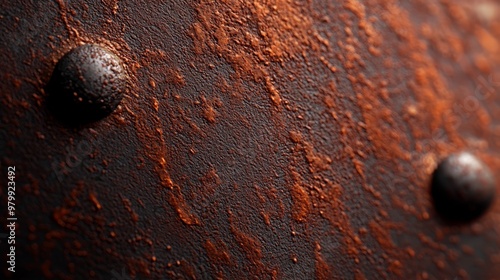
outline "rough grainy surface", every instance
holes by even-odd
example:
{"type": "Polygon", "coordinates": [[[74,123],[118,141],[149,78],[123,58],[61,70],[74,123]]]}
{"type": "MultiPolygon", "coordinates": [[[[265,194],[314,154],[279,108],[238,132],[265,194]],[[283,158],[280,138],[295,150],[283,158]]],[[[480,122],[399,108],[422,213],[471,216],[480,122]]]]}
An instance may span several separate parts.
{"type": "MultiPolygon", "coordinates": [[[[55,1],[0,2],[0,103],[0,141],[2,173],[8,165],[16,165],[18,278],[31,279],[123,279],[127,275],[139,279],[493,279],[500,276],[500,207],[496,201],[482,218],[461,226],[450,226],[435,213],[429,191],[431,175],[439,160],[454,152],[470,150],[489,166],[494,174],[500,174],[500,41],[500,5],[495,1],[397,1],[393,0],[301,1],[288,0],[160,1],[104,0],[82,1],[55,1]],[[120,56],[130,77],[131,89],[113,114],[99,122],[73,128],[62,125],[47,108],[45,87],[59,58],[81,44],[99,44],[120,56]]],[[[1,187],[1,201],[6,201],[6,188],[1,187]]],[[[6,186],[6,173],[1,175],[2,186],[6,186]]]]}

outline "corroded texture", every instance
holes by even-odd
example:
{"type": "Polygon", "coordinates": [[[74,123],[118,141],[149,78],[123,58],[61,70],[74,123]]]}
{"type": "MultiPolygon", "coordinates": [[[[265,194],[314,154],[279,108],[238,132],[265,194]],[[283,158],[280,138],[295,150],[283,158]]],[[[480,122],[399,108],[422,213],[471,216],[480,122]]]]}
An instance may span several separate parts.
{"type": "MultiPolygon", "coordinates": [[[[499,5],[492,1],[420,1],[375,0],[371,1],[130,1],[59,1],[0,2],[1,123],[0,144],[2,165],[17,165],[18,194],[18,248],[26,257],[18,261],[19,274],[68,279],[110,279],[123,271],[139,279],[246,278],[275,279],[396,279],[492,279],[500,275],[500,208],[496,202],[482,218],[468,225],[452,226],[443,223],[435,213],[428,189],[438,160],[456,151],[471,150],[496,173],[500,173],[500,95],[496,94],[500,84],[500,34],[499,5]],[[98,122],[71,129],[60,124],[47,109],[45,87],[58,60],[71,49],[82,44],[99,44],[119,56],[130,73],[131,89],[113,115],[98,122]]],[[[1,189],[1,199],[5,201],[5,189],[1,189]]]]}

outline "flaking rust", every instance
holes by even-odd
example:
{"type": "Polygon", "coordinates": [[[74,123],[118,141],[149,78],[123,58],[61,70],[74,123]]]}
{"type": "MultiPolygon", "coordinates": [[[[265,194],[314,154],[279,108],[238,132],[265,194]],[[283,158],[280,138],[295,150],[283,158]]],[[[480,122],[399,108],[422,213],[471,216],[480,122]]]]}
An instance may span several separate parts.
{"type": "MultiPolygon", "coordinates": [[[[495,174],[500,174],[500,116],[498,91],[500,20],[498,3],[487,0],[476,6],[466,1],[360,1],[170,1],[64,1],[0,4],[0,73],[3,81],[0,85],[1,118],[0,146],[2,166],[16,165],[19,189],[17,252],[24,257],[18,261],[16,275],[4,274],[9,279],[110,279],[116,275],[138,279],[497,279],[500,274],[499,205],[494,201],[480,217],[456,224],[447,222],[436,209],[431,190],[433,174],[443,158],[468,150],[495,174]],[[62,89],[72,88],[66,81],[84,81],[57,62],[81,46],[88,46],[120,70],[112,75],[117,83],[83,85],[84,92],[60,106],[111,96],[105,112],[87,107],[69,111],[98,116],[71,126],[51,108],[51,74],[62,74],[62,89]],[[84,154],[68,155],[84,139],[90,148],[84,154]],[[61,159],[76,157],[81,164],[61,164],[61,159]]],[[[84,56],[73,66],[80,68],[89,58],[84,56]]],[[[488,189],[499,188],[495,181],[488,189]]]]}

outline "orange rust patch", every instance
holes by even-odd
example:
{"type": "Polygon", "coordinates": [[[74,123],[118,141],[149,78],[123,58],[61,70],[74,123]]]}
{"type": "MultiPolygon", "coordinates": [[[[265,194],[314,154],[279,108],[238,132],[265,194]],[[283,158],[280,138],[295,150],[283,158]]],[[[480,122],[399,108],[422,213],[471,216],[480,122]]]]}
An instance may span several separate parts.
{"type": "Polygon", "coordinates": [[[303,49],[311,48],[315,50],[319,49],[319,45],[324,42],[315,30],[310,17],[303,11],[304,7],[297,1],[274,0],[270,2],[264,1],[240,1],[232,0],[216,2],[204,0],[199,2],[196,8],[199,20],[192,25],[190,34],[193,39],[195,53],[202,53],[208,51],[218,54],[231,64],[238,76],[251,78],[258,83],[264,81],[263,85],[267,89],[271,102],[278,107],[283,102],[280,92],[273,83],[268,67],[271,61],[280,62],[297,57],[302,54],[303,49]]]}
{"type": "Polygon", "coordinates": [[[226,246],[222,241],[218,241],[215,245],[211,240],[207,240],[204,244],[204,246],[208,256],[213,263],[220,263],[227,264],[229,263],[231,258],[226,246]]]}
{"type": "Polygon", "coordinates": [[[293,202],[292,213],[294,219],[299,222],[305,222],[307,216],[311,210],[311,203],[308,192],[298,183],[295,183],[291,188],[291,193],[293,202]]]}
{"type": "Polygon", "coordinates": [[[196,215],[192,214],[191,208],[186,202],[181,192],[180,188],[177,185],[169,194],[168,200],[171,205],[177,213],[182,222],[188,225],[199,225],[200,222],[196,215]]]}
{"type": "Polygon", "coordinates": [[[316,242],[315,251],[315,269],[316,279],[321,280],[326,280],[331,279],[332,275],[332,272],[330,267],[323,257],[321,253],[321,247],[318,242],[317,244],[316,242]]]}
{"type": "Polygon", "coordinates": [[[369,224],[372,234],[381,246],[386,249],[392,249],[394,248],[394,244],[391,238],[391,236],[388,230],[376,221],[373,221],[369,223],[369,224]]]}
{"type": "Polygon", "coordinates": [[[122,199],[123,205],[124,203],[125,208],[130,214],[133,221],[136,222],[139,220],[139,216],[138,215],[132,208],[132,204],[130,200],[124,197],[122,199]]]}
{"type": "Polygon", "coordinates": [[[102,207],[95,194],[96,193],[90,192],[89,194],[89,198],[92,202],[96,208],[97,210],[101,210],[102,208],[102,207]]]}

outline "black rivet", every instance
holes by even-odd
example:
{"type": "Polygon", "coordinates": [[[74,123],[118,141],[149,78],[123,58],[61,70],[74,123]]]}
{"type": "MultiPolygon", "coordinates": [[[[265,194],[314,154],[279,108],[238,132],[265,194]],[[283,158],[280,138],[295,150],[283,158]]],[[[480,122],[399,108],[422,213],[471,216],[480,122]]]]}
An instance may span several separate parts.
{"type": "Polygon", "coordinates": [[[56,115],[65,121],[73,123],[84,123],[98,120],[108,115],[116,109],[127,89],[127,75],[122,62],[117,56],[105,48],[95,45],[82,45],[72,50],[63,56],[57,63],[47,88],[49,95],[49,103],[56,115]]]}
{"type": "Polygon", "coordinates": [[[495,180],[493,174],[487,166],[473,155],[466,152],[450,155],[441,162],[433,174],[431,192],[434,202],[437,211],[447,219],[454,221],[469,221],[478,217],[486,211],[493,201],[495,194],[495,180]]]}

